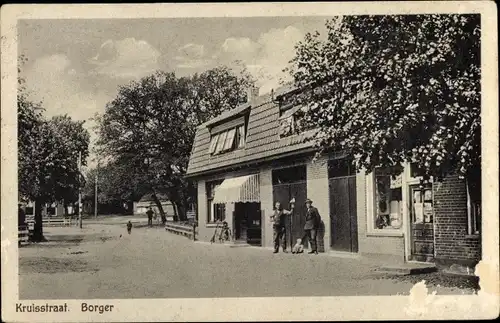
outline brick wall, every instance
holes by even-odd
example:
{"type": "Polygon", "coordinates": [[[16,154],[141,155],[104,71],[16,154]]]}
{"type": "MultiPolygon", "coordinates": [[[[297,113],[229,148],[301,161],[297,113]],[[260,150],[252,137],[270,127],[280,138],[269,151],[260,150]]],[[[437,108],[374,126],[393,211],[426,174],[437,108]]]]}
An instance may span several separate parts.
{"type": "Polygon", "coordinates": [[[367,182],[365,172],[357,173],[356,180],[357,210],[358,224],[358,233],[359,253],[365,256],[370,256],[387,259],[393,259],[397,261],[404,261],[404,238],[402,237],[383,236],[381,235],[377,236],[367,232],[367,221],[373,221],[373,219],[367,219],[367,204],[366,196],[367,192],[366,187],[367,182]]]}
{"type": "Polygon", "coordinates": [[[329,195],[328,170],[328,158],[320,158],[314,162],[309,162],[306,167],[307,171],[307,196],[313,201],[313,205],[318,209],[325,226],[324,236],[321,242],[318,238],[318,251],[328,251],[330,248],[330,228],[329,195]]]}
{"type": "Polygon", "coordinates": [[[433,184],[434,198],[435,250],[436,262],[476,263],[481,257],[481,240],[480,236],[472,236],[468,235],[467,195],[465,180],[461,180],[457,175],[453,175],[446,178],[441,182],[433,184]]]}

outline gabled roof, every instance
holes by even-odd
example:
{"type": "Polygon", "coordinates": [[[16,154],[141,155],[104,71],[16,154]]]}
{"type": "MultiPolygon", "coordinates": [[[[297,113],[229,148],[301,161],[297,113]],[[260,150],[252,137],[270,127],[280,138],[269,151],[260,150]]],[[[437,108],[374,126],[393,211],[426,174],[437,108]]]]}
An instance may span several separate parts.
{"type": "Polygon", "coordinates": [[[226,112],[199,126],[197,129],[188,166],[187,175],[189,177],[199,176],[211,172],[228,167],[237,165],[254,163],[263,159],[278,157],[293,152],[298,152],[311,149],[313,145],[311,141],[305,141],[306,138],[311,136],[311,131],[283,138],[279,136],[279,120],[280,113],[278,104],[274,101],[277,96],[296,90],[292,85],[288,85],[279,89],[273,93],[260,96],[251,102],[240,106],[230,111],[226,112]],[[209,152],[210,134],[210,127],[233,117],[234,117],[250,108],[245,148],[226,153],[212,156],[209,152]]]}

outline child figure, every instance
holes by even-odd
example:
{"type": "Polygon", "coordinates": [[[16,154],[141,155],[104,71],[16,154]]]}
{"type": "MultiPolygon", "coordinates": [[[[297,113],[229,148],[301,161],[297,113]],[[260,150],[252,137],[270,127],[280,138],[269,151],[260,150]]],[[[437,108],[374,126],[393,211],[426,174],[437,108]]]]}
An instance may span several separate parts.
{"type": "Polygon", "coordinates": [[[128,221],[127,226],[127,230],[128,234],[131,234],[132,226],[132,225],[131,221],[128,221]]]}
{"type": "Polygon", "coordinates": [[[298,238],[296,243],[292,249],[292,254],[296,254],[303,253],[304,249],[302,243],[302,239],[298,238]]]}
{"type": "Polygon", "coordinates": [[[231,233],[229,229],[228,224],[225,220],[222,225],[222,227],[220,235],[220,240],[221,242],[225,241],[229,241],[231,236],[231,233]]]}

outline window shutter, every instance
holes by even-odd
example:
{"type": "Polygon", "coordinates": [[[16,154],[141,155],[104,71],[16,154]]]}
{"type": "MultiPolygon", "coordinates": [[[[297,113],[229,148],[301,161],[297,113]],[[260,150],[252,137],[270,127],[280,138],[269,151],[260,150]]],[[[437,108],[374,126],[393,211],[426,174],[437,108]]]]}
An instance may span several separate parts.
{"type": "Polygon", "coordinates": [[[240,148],[244,147],[245,143],[245,129],[244,125],[238,127],[239,137],[238,148],[240,148]]]}
{"type": "Polygon", "coordinates": [[[224,146],[224,150],[229,150],[233,147],[234,139],[236,131],[236,128],[233,128],[228,131],[224,146]]]}
{"type": "Polygon", "coordinates": [[[217,140],[219,136],[219,134],[217,134],[213,136],[210,143],[209,153],[212,154],[214,153],[217,143],[217,140]]]}
{"type": "Polygon", "coordinates": [[[214,153],[216,154],[222,151],[224,146],[225,141],[227,134],[227,132],[224,132],[220,133],[218,142],[216,146],[216,148],[214,153]]]}

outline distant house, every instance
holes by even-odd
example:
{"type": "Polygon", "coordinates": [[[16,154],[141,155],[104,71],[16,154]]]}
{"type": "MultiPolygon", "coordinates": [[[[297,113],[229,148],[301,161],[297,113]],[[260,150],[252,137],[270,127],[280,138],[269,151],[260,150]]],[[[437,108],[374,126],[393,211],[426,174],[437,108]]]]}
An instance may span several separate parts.
{"type": "MultiPolygon", "coordinates": [[[[51,203],[43,206],[42,211],[42,216],[63,216],[65,215],[65,211],[64,206],[62,203],[51,203]]],[[[35,203],[31,201],[26,201],[28,202],[21,203],[24,210],[27,216],[34,216],[35,212],[35,203]]]]}
{"type": "Polygon", "coordinates": [[[272,93],[253,98],[249,102],[210,120],[197,128],[186,176],[197,182],[197,212],[200,240],[209,241],[219,220],[227,221],[236,240],[267,247],[272,247],[272,228],[269,217],[272,213],[274,202],[279,201],[287,209],[292,196],[297,201],[296,209],[287,226],[289,245],[303,234],[305,198],[310,197],[318,209],[325,225],[323,241],[325,251],[354,253],[404,261],[443,262],[461,263],[472,266],[481,258],[481,228],[480,195],[467,189],[466,181],[456,176],[449,176],[442,181],[421,185],[419,173],[413,165],[405,164],[401,175],[395,178],[385,169],[377,169],[373,173],[356,172],[346,154],[339,152],[325,154],[313,162],[314,150],[313,143],[305,139],[315,133],[313,129],[297,134],[293,129],[301,123],[301,107],[294,104],[290,98],[298,91],[292,87],[283,87],[272,93]]]}
{"type": "MultiPolygon", "coordinates": [[[[134,211],[134,214],[145,214],[150,206],[154,210],[159,216],[159,210],[153,198],[152,194],[145,194],[139,201],[135,202],[133,207],[134,211]]],[[[164,194],[157,194],[157,196],[167,217],[168,220],[174,216],[174,209],[173,205],[164,194]]]]}

